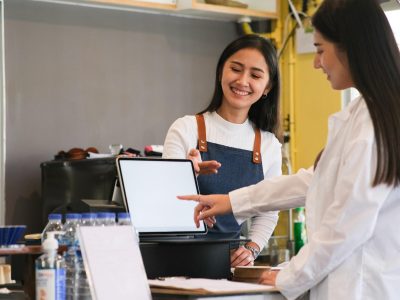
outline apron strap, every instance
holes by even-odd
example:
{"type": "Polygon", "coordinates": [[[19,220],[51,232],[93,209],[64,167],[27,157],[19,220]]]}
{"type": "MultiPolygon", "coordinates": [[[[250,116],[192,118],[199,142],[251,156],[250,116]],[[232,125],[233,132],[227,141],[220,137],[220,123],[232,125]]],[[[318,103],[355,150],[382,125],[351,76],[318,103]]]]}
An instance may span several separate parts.
{"type": "Polygon", "coordinates": [[[199,151],[202,152],[207,152],[207,146],[206,133],[205,122],[203,114],[196,114],[195,116],[196,118],[198,130],[198,143],[199,151]]]}
{"type": "MultiPolygon", "coordinates": [[[[198,143],[199,151],[202,152],[207,152],[207,146],[206,133],[205,122],[203,114],[196,114],[195,116],[196,118],[198,130],[198,143]]],[[[260,152],[261,154],[261,132],[259,128],[258,128],[256,129],[255,130],[255,136],[253,148],[253,158],[252,160],[254,164],[261,164],[262,162],[260,152]]]]}
{"type": "Polygon", "coordinates": [[[259,128],[256,128],[255,131],[255,136],[253,150],[253,163],[256,164],[260,164],[262,163],[261,154],[260,156],[261,150],[261,132],[259,128]]]}

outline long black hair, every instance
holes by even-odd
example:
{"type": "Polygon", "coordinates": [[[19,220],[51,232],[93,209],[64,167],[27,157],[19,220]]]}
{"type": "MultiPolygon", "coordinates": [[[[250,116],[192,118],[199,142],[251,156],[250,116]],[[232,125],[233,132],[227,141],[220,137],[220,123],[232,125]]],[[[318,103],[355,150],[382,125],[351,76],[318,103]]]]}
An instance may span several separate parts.
{"type": "Polygon", "coordinates": [[[377,146],[377,167],[373,186],[383,183],[397,186],[400,182],[400,53],[388,21],[377,0],[324,0],[312,19],[313,24],[317,31],[321,33],[323,37],[336,45],[338,49],[342,50],[346,53],[351,75],[355,86],[364,98],[372,120],[377,146]]]}
{"type": "Polygon", "coordinates": [[[269,40],[266,39],[254,34],[251,34],[240,37],[229,44],[223,51],[219,59],[216,70],[215,87],[213,96],[211,101],[207,108],[200,113],[216,111],[222,104],[223,93],[221,83],[222,71],[225,63],[231,56],[240,50],[249,48],[258,50],[263,56],[268,66],[269,74],[270,79],[268,85],[270,89],[267,96],[262,97],[250,107],[248,114],[249,120],[254,124],[256,128],[274,133],[278,137],[280,137],[280,113],[279,109],[280,79],[279,68],[276,50],[269,40]]]}

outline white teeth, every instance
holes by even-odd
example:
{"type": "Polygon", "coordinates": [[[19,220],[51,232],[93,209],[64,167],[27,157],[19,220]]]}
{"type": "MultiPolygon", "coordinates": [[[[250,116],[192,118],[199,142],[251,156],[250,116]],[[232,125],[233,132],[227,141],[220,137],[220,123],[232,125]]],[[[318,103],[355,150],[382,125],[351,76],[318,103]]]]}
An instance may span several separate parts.
{"type": "Polygon", "coordinates": [[[234,88],[230,89],[236,94],[240,95],[241,96],[245,96],[250,94],[250,92],[244,91],[234,88]]]}

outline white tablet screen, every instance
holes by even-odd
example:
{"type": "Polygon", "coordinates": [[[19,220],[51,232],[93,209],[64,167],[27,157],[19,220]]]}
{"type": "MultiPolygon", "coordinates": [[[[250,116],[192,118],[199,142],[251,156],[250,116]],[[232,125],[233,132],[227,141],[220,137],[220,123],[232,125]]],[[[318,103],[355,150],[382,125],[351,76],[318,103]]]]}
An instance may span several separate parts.
{"type": "Polygon", "coordinates": [[[152,159],[142,158],[120,158],[118,161],[118,169],[123,193],[125,201],[131,215],[132,222],[136,229],[141,233],[174,233],[178,234],[205,233],[206,231],[205,225],[202,222],[200,228],[196,228],[193,219],[194,208],[197,203],[189,201],[183,201],[176,198],[177,195],[185,195],[198,194],[197,182],[192,165],[191,160],[152,159]]]}

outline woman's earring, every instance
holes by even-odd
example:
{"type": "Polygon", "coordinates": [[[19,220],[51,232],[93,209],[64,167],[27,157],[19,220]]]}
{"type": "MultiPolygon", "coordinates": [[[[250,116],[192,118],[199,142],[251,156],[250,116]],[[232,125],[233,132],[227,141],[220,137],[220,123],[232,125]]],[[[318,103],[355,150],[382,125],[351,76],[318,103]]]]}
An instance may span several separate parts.
{"type": "Polygon", "coordinates": [[[267,94],[263,94],[261,98],[262,100],[266,100],[268,95],[268,92],[267,94]]]}

